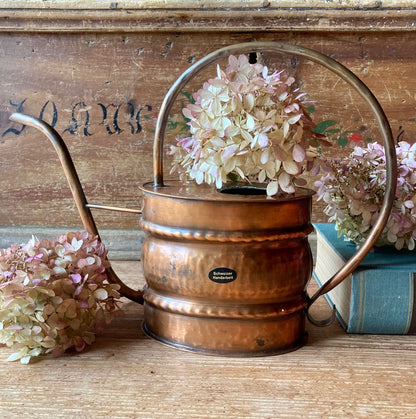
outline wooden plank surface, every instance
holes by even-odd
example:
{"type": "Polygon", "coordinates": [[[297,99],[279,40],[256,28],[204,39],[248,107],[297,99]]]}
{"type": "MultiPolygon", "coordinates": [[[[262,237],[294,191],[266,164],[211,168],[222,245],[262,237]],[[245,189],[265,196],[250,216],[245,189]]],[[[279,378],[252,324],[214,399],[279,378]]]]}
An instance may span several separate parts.
{"type": "MultiPolygon", "coordinates": [[[[337,323],[323,329],[308,325],[309,340],[306,346],[295,352],[272,357],[247,359],[211,357],[171,349],[145,336],[141,329],[143,315],[142,307],[130,302],[124,302],[125,316],[117,319],[98,337],[96,343],[86,352],[69,354],[57,359],[47,358],[28,366],[5,362],[10,350],[0,346],[0,416],[6,418],[162,418],[188,419],[195,418],[375,418],[413,418],[416,407],[416,354],[415,336],[391,336],[347,335],[337,323]]],[[[143,284],[139,262],[115,262],[114,267],[129,284],[143,284]]],[[[318,314],[324,317],[329,312],[325,302],[320,300],[316,309],[318,314]]]]}
{"type": "MultiPolygon", "coordinates": [[[[144,232],[139,229],[100,229],[100,236],[108,251],[108,256],[110,260],[140,260],[141,256],[142,243],[144,238],[144,232]]],[[[55,240],[60,236],[69,232],[79,231],[79,229],[70,227],[64,228],[40,227],[0,227],[0,249],[8,248],[13,244],[18,244],[27,243],[33,235],[40,240],[44,239],[55,240]]],[[[314,234],[310,239],[311,245],[316,247],[316,238],[314,234]]]]}

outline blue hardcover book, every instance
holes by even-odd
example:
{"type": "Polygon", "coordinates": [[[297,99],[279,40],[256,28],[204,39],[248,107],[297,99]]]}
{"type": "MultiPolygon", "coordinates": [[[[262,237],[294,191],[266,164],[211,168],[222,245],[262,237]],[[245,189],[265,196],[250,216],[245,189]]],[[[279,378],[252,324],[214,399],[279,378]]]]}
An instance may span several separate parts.
{"type": "MultiPolygon", "coordinates": [[[[335,305],[338,319],[348,333],[389,334],[416,334],[416,252],[406,251],[398,251],[391,247],[377,247],[367,255],[357,270],[325,296],[331,306],[335,305]]],[[[356,251],[357,247],[354,243],[344,241],[343,237],[338,237],[334,225],[326,223],[318,223],[314,225],[317,235],[317,254],[314,275],[315,279],[320,286],[334,275],[356,251]]]]}

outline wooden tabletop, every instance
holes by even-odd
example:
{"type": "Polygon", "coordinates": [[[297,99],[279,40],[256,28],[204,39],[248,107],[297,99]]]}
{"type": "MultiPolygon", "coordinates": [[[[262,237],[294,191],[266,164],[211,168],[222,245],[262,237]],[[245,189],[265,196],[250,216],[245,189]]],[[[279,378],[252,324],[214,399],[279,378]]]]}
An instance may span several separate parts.
{"type": "MultiPolygon", "coordinates": [[[[90,348],[81,353],[71,353],[55,359],[46,357],[29,365],[5,362],[12,350],[0,346],[0,418],[40,417],[59,418],[214,418],[411,418],[416,416],[416,341],[414,336],[347,335],[337,323],[325,328],[319,328],[308,324],[309,339],[307,345],[296,351],[282,355],[262,358],[228,358],[205,356],[169,348],[147,337],[141,329],[143,310],[141,306],[126,300],[123,307],[125,316],[114,320],[90,348]]],[[[142,284],[140,262],[131,261],[112,263],[120,276],[130,283],[138,277],[142,284]]],[[[329,312],[325,300],[318,302],[315,313],[325,317],[329,312]]]]}

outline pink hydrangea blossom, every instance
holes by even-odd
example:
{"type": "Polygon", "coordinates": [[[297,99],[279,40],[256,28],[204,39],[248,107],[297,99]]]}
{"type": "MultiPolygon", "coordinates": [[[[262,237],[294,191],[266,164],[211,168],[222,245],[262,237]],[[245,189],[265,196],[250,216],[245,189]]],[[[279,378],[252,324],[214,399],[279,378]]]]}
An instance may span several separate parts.
{"type": "Polygon", "coordinates": [[[24,245],[12,245],[9,249],[0,250],[0,342],[12,348],[15,352],[10,356],[8,360],[19,360],[23,363],[28,363],[32,357],[50,353],[58,357],[70,347],[80,351],[95,340],[95,331],[99,330],[120,312],[118,305],[119,285],[108,283],[106,271],[109,263],[106,257],[107,251],[99,240],[86,232],[64,234],[57,240],[38,240],[34,237],[24,245]]]}
{"type": "Polygon", "coordinates": [[[200,183],[214,184],[219,189],[230,177],[242,181],[267,183],[267,195],[274,195],[280,190],[289,193],[294,192],[299,175],[306,170],[306,163],[318,155],[317,151],[319,135],[313,132],[315,126],[304,105],[303,98],[304,94],[293,87],[295,80],[283,71],[270,73],[267,67],[259,63],[250,64],[246,55],[229,56],[228,66],[224,71],[217,65],[217,77],[207,81],[193,96],[195,102],[188,105],[183,109],[183,114],[189,121],[189,135],[185,138],[178,138],[176,144],[171,147],[170,152],[173,156],[172,171],[178,171],[183,180],[190,179],[200,183]]]}
{"type": "MultiPolygon", "coordinates": [[[[329,217],[329,222],[334,222],[340,235],[343,234],[346,240],[351,240],[359,244],[364,241],[378,217],[383,199],[386,177],[386,159],[383,146],[376,143],[371,143],[364,147],[356,146],[348,158],[328,161],[329,170],[315,184],[318,194],[318,199],[322,199],[327,205],[324,211],[329,217]]],[[[403,141],[396,146],[398,169],[398,175],[395,201],[388,221],[378,241],[377,245],[393,245],[398,249],[406,248],[410,250],[415,250],[416,227],[416,144],[411,145],[403,141]]]]}

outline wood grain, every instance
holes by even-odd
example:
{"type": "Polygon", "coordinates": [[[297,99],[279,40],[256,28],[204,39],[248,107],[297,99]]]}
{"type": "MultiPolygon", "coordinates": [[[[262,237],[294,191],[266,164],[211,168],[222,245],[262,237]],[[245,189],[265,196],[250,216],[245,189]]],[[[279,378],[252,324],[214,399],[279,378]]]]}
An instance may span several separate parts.
{"type": "MultiPolygon", "coordinates": [[[[118,318],[98,337],[94,345],[83,353],[71,353],[57,359],[45,358],[28,366],[5,362],[11,350],[0,346],[0,416],[10,418],[34,417],[91,418],[259,418],[369,418],[412,418],[416,407],[415,341],[413,336],[347,335],[337,323],[325,328],[317,328],[308,324],[309,340],[306,346],[295,352],[267,358],[225,358],[204,356],[168,348],[145,336],[141,330],[142,307],[130,302],[124,302],[125,317],[118,318]]],[[[143,283],[139,262],[116,262],[113,267],[131,284],[143,283]]],[[[325,301],[318,301],[317,314],[324,316],[329,313],[325,301]]]]}
{"type": "MultiPolygon", "coordinates": [[[[100,229],[100,236],[108,251],[108,258],[111,260],[140,260],[142,243],[144,238],[144,231],[137,229],[100,229]]],[[[78,229],[69,227],[64,228],[42,227],[35,227],[0,227],[0,249],[8,248],[12,244],[18,244],[27,243],[33,235],[40,240],[44,239],[56,240],[62,235],[72,231],[78,231],[78,229]]],[[[316,237],[314,234],[310,239],[311,245],[316,247],[316,237]]]]}
{"type": "Polygon", "coordinates": [[[381,4],[370,0],[338,0],[337,2],[318,0],[271,0],[266,3],[258,0],[141,0],[139,3],[135,0],[122,0],[113,4],[99,0],[60,0],[56,1],[40,0],[2,0],[2,8],[13,8],[17,10],[35,10],[44,9],[75,10],[86,10],[93,9],[104,10],[105,8],[116,9],[154,9],[158,10],[163,9],[209,9],[254,8],[285,7],[300,8],[298,7],[311,8],[316,8],[326,10],[352,8],[360,9],[363,11],[369,10],[373,11],[382,8],[387,9],[408,8],[413,5],[413,0],[384,0],[381,4]]]}
{"type": "Polygon", "coordinates": [[[0,6],[0,31],[85,32],[145,32],[150,31],[199,32],[202,28],[204,32],[266,31],[275,32],[276,30],[295,31],[339,31],[359,30],[364,31],[405,31],[414,30],[414,2],[407,0],[385,0],[381,2],[370,0],[340,0],[336,2],[319,0],[273,0],[269,1],[261,0],[192,1],[162,0],[105,2],[98,0],[63,0],[58,2],[38,0],[22,1],[3,0],[0,6]]]}
{"type": "MultiPolygon", "coordinates": [[[[391,124],[394,136],[412,142],[416,139],[414,56],[416,45],[414,22],[416,13],[410,2],[384,2],[376,7],[372,2],[346,1],[330,2],[307,1],[302,9],[300,0],[291,7],[288,2],[271,1],[265,8],[261,2],[246,1],[210,2],[170,2],[150,1],[137,3],[130,1],[112,3],[89,1],[47,2],[34,0],[26,3],[3,1],[0,10],[0,227],[82,227],[69,190],[52,146],[38,132],[9,122],[9,114],[18,110],[43,119],[54,126],[67,143],[89,202],[124,207],[141,208],[138,186],[151,179],[153,131],[159,108],[169,87],[190,65],[210,52],[225,45],[256,40],[278,40],[315,49],[336,59],[348,67],[366,83],[381,103],[391,124]],[[146,25],[141,26],[138,13],[147,18],[146,25]],[[392,16],[401,19],[393,25],[387,24],[392,16]],[[181,19],[176,15],[185,12],[181,19]]],[[[329,72],[296,57],[269,56],[265,60],[273,68],[284,68],[297,77],[301,86],[316,103],[315,120],[335,119],[341,122],[346,130],[354,130],[378,139],[372,116],[354,92],[329,72]]],[[[138,216],[93,210],[99,228],[133,229],[138,227],[138,216]]],[[[191,92],[213,73],[214,69],[203,73],[187,90],[191,92]]],[[[315,205],[314,221],[325,221],[321,205],[315,205]]],[[[171,124],[165,144],[173,143],[177,130],[171,124]]],[[[173,118],[179,118],[180,106],[187,99],[182,95],[175,107],[173,118]]]]}

